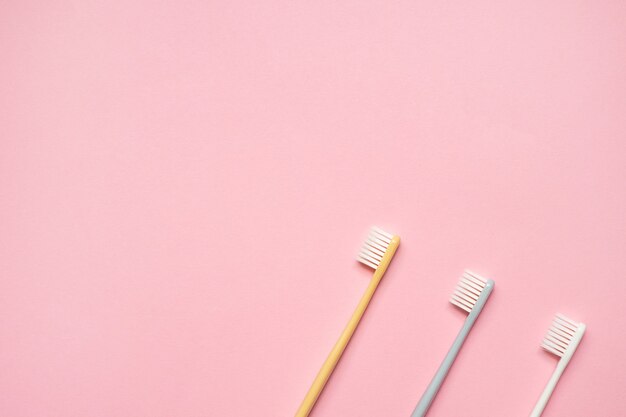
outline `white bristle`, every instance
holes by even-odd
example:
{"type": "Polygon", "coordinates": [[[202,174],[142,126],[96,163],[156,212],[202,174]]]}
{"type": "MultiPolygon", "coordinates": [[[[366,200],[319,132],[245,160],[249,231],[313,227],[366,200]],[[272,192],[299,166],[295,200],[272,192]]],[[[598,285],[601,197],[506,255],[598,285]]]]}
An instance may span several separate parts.
{"type": "Polygon", "coordinates": [[[552,324],[545,336],[540,346],[547,351],[561,357],[565,354],[580,324],[558,313],[553,320],[552,324]]]}
{"type": "Polygon", "coordinates": [[[451,303],[470,313],[486,285],[486,279],[466,269],[463,274],[458,283],[453,294],[450,299],[451,303]]]}
{"type": "Polygon", "coordinates": [[[374,269],[377,269],[393,237],[393,235],[376,227],[372,227],[369,232],[368,238],[363,245],[357,258],[358,261],[374,269]]]}

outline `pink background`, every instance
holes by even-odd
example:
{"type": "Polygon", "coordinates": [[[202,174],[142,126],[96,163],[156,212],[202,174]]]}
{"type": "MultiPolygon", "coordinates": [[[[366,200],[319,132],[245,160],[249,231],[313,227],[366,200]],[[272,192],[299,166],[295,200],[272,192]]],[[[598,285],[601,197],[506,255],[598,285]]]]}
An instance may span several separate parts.
{"type": "Polygon", "coordinates": [[[527,416],[557,362],[538,348],[555,311],[588,323],[588,332],[553,397],[544,416],[626,416],[626,302],[626,4],[620,1],[445,2],[333,1],[216,2],[134,1],[16,1],[2,2],[0,13],[0,415],[8,417],[59,416],[292,416],[367,285],[370,272],[353,261],[368,226],[375,224],[401,235],[404,243],[312,416],[408,416],[465,318],[446,301],[464,267],[495,279],[497,287],[428,416],[527,416]]]}

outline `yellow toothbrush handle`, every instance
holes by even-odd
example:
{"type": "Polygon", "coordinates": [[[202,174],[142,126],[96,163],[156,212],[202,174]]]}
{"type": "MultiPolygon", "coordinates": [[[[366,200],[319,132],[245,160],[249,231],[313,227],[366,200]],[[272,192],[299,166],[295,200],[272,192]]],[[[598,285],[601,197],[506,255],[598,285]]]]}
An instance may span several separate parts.
{"type": "Polygon", "coordinates": [[[394,236],[378,267],[375,271],[372,279],[347,325],[345,329],[338,340],[318,373],[295,416],[296,417],[307,417],[315,404],[325,385],[330,377],[346,347],[356,329],[388,266],[395,253],[400,242],[399,237],[394,236]]]}

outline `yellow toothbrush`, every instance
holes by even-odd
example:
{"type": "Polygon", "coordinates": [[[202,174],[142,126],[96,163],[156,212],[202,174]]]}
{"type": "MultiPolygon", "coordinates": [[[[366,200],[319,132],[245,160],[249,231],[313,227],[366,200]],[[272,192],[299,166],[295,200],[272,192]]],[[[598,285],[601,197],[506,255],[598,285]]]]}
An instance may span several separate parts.
{"type": "Polygon", "coordinates": [[[373,226],[358,256],[358,261],[374,269],[374,274],[371,281],[346,327],[327,358],[312,384],[295,416],[296,417],[307,417],[311,411],[357,327],[365,311],[392,259],[400,243],[400,238],[373,226]]]}

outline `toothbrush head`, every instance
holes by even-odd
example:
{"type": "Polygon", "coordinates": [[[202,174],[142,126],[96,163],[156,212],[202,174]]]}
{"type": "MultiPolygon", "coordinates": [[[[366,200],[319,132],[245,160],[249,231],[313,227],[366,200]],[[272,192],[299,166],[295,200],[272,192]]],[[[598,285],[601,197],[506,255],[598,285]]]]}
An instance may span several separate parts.
{"type": "Polygon", "coordinates": [[[382,269],[386,269],[398,246],[400,241],[399,237],[384,231],[376,227],[372,227],[369,232],[367,240],[364,243],[358,255],[357,260],[365,265],[370,267],[375,270],[382,269]]]}
{"type": "Polygon", "coordinates": [[[585,324],[576,322],[562,315],[557,313],[554,318],[550,327],[547,332],[540,346],[547,351],[554,354],[559,357],[563,357],[570,347],[575,349],[586,328],[585,324]]]}
{"type": "Polygon", "coordinates": [[[476,304],[479,298],[484,291],[491,291],[494,285],[492,280],[483,278],[479,275],[468,270],[465,270],[458,283],[449,301],[454,305],[469,313],[470,313],[476,304]]]}

